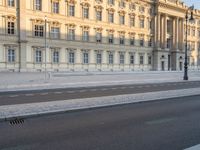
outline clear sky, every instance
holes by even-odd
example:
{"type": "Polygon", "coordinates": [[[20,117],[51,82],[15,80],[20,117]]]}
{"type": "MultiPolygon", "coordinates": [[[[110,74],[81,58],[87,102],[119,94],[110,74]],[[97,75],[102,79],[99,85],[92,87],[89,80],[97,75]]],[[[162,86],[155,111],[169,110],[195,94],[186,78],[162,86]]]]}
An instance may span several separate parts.
{"type": "Polygon", "coordinates": [[[194,4],[194,5],[196,9],[200,9],[200,0],[181,0],[186,3],[184,4],[187,4],[189,6],[194,4]]]}

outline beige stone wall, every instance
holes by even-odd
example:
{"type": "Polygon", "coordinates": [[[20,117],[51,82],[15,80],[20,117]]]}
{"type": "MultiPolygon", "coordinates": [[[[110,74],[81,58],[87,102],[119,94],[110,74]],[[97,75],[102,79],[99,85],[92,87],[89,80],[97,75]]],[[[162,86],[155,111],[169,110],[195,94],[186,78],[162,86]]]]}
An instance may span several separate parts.
{"type": "MultiPolygon", "coordinates": [[[[19,17],[17,11],[17,0],[14,7],[9,7],[6,0],[0,0],[0,70],[25,71],[43,71],[45,67],[45,57],[46,55],[47,69],[50,71],[104,71],[118,71],[123,70],[127,71],[138,70],[178,70],[183,69],[184,55],[184,34],[185,22],[184,18],[187,7],[180,2],[173,2],[173,0],[163,0],[155,1],[149,0],[139,1],[124,1],[126,6],[121,8],[119,5],[119,0],[115,0],[115,5],[109,5],[107,0],[95,1],[97,0],[52,0],[42,0],[42,11],[35,10],[34,4],[36,0],[20,0],[19,9],[19,17]],[[45,37],[34,37],[34,25],[39,24],[44,25],[45,21],[45,15],[47,19],[47,48],[45,54],[45,37]],[[12,19],[15,24],[15,35],[7,35],[7,26],[8,19],[12,19]],[[51,39],[50,32],[52,26],[58,27],[60,31],[60,39],[51,39]],[[15,49],[15,62],[8,62],[7,53],[9,48],[15,49]],[[35,50],[39,48],[42,52],[42,63],[35,63],[35,50]],[[59,63],[53,63],[52,49],[56,49],[59,53],[59,63]],[[59,1],[59,14],[52,13],[52,2],[59,1]],[[83,42],[82,38],[83,28],[89,31],[89,42],[83,42]],[[69,41],[67,37],[69,29],[75,29],[75,40],[69,41]],[[75,56],[75,60],[74,64],[69,64],[69,49],[73,49],[75,56]],[[89,9],[89,19],[84,19],[82,9],[87,6],[89,9]],[[86,49],[89,56],[89,60],[88,64],[83,64],[83,54],[86,49]],[[75,17],[69,16],[69,5],[75,5],[75,17]],[[108,32],[112,32],[114,36],[114,44],[108,44],[108,32]],[[96,10],[102,10],[102,21],[96,21],[96,10]],[[108,23],[108,12],[114,12],[114,23],[108,23]],[[102,43],[97,43],[95,37],[97,32],[102,32],[102,43]],[[119,15],[125,15],[125,25],[119,25],[119,15]],[[100,65],[96,63],[96,57],[97,53],[101,53],[102,60],[100,65]],[[121,34],[125,36],[125,41],[124,45],[119,45],[119,38],[121,34]],[[134,16],[135,20],[135,27],[130,27],[130,16],[134,16]],[[170,33],[167,32],[167,20],[171,21],[172,28],[170,33]],[[113,64],[109,64],[109,52],[113,53],[113,64]],[[130,45],[130,37],[135,36],[135,46],[130,45]],[[167,38],[171,38],[171,47],[167,48],[167,38]],[[124,54],[124,63],[120,64],[120,54],[124,54]],[[144,28],[140,28],[140,19],[144,19],[144,28]],[[134,54],[134,64],[130,63],[130,56],[134,54]],[[144,46],[140,46],[140,38],[144,38],[144,46]],[[129,5],[133,3],[137,9],[130,9],[129,5]],[[147,45],[151,36],[152,40],[152,46],[147,45]],[[140,62],[141,56],[143,56],[144,61],[142,65],[140,62]],[[152,19],[152,29],[149,28],[149,23],[152,19]],[[149,63],[149,57],[152,57],[151,63],[149,63]],[[155,8],[153,3],[156,2],[155,8]],[[141,11],[144,7],[144,12],[141,11]]],[[[198,47],[199,39],[198,30],[200,30],[200,12],[195,9],[195,24],[190,23],[189,28],[195,28],[196,36],[188,36],[188,41],[195,44],[194,50],[190,51],[191,61],[190,62],[191,68],[197,68],[199,60],[198,58],[199,54],[198,47]]]]}

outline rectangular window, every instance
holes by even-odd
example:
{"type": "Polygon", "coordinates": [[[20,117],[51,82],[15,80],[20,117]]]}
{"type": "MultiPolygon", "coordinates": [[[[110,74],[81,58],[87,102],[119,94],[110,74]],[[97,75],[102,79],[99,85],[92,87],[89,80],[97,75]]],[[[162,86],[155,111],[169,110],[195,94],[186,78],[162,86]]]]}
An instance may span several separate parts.
{"type": "Polygon", "coordinates": [[[69,52],[69,62],[70,64],[74,64],[75,60],[75,56],[74,52],[69,52]]]}
{"type": "Polygon", "coordinates": [[[41,63],[42,61],[42,51],[38,49],[35,51],[35,62],[37,63],[41,63]]]}
{"type": "Polygon", "coordinates": [[[124,64],[124,54],[120,54],[120,64],[124,64]]]}
{"type": "Polygon", "coordinates": [[[36,37],[43,37],[44,35],[44,26],[42,25],[35,25],[35,29],[34,34],[36,37]]]}
{"type": "Polygon", "coordinates": [[[58,14],[59,12],[59,2],[53,2],[52,5],[52,9],[53,13],[54,13],[58,14]]]}
{"type": "Polygon", "coordinates": [[[125,16],[121,15],[119,17],[120,21],[119,19],[120,23],[120,25],[124,25],[125,23],[125,16]]]}
{"type": "Polygon", "coordinates": [[[8,59],[7,57],[9,63],[11,63],[15,62],[15,50],[13,49],[8,49],[8,54],[7,55],[8,59]]]}
{"type": "Polygon", "coordinates": [[[134,55],[130,55],[130,64],[134,64],[134,55]]]}
{"type": "Polygon", "coordinates": [[[133,37],[131,38],[130,39],[130,45],[133,46],[135,45],[135,38],[133,37]]]}
{"type": "Polygon", "coordinates": [[[55,39],[59,39],[60,37],[60,29],[57,27],[51,27],[51,38],[55,39]]]}
{"type": "Polygon", "coordinates": [[[83,18],[88,19],[89,19],[89,8],[83,8],[83,18]]]}
{"type": "Polygon", "coordinates": [[[84,52],[83,55],[83,62],[84,64],[88,64],[89,62],[89,54],[84,52]]]}
{"type": "Polygon", "coordinates": [[[148,64],[151,65],[152,63],[152,57],[150,56],[148,56],[148,64]]]}
{"type": "Polygon", "coordinates": [[[69,8],[69,16],[75,16],[75,6],[74,5],[70,5],[69,8]]]}
{"type": "Polygon", "coordinates": [[[102,19],[102,12],[100,11],[96,11],[96,20],[101,21],[102,19]]]}
{"type": "Polygon", "coordinates": [[[102,55],[101,54],[97,54],[96,57],[96,62],[97,64],[101,64],[102,60],[102,55]]]}
{"type": "Polygon", "coordinates": [[[75,40],[75,29],[69,29],[68,32],[68,40],[75,40]]]}
{"type": "Polygon", "coordinates": [[[53,51],[53,63],[59,63],[59,51],[53,51]]]}
{"type": "Polygon", "coordinates": [[[140,22],[140,28],[144,28],[144,19],[141,19],[140,22]]]}
{"type": "Polygon", "coordinates": [[[108,0],[108,4],[110,5],[114,5],[114,0],[108,0]]]}
{"type": "Polygon", "coordinates": [[[120,42],[119,40],[120,43],[118,44],[123,45],[125,44],[125,37],[124,36],[120,36],[120,40],[119,38],[120,42]]]}
{"type": "Polygon", "coordinates": [[[89,31],[83,31],[83,41],[89,41],[89,31]]]}
{"type": "Polygon", "coordinates": [[[35,2],[34,6],[35,10],[40,10],[41,12],[42,8],[42,5],[41,0],[35,0],[35,2]]]}
{"type": "Polygon", "coordinates": [[[113,34],[109,34],[108,37],[108,42],[109,44],[113,44],[113,34]]]}
{"type": "Polygon", "coordinates": [[[130,17],[130,26],[133,27],[135,26],[135,18],[134,17],[130,17]]]}
{"type": "Polygon", "coordinates": [[[171,39],[169,38],[167,38],[167,48],[171,48],[171,39]]]}
{"type": "Polygon", "coordinates": [[[112,64],[113,64],[113,54],[109,54],[109,60],[108,58],[109,62],[107,63],[112,64]]]}
{"type": "Polygon", "coordinates": [[[143,65],[144,63],[144,56],[142,55],[140,55],[140,65],[143,65]]]}
{"type": "Polygon", "coordinates": [[[144,38],[140,39],[140,46],[144,46],[144,39],[142,39],[144,38]]]}
{"type": "Polygon", "coordinates": [[[13,22],[8,22],[8,26],[7,33],[11,35],[15,34],[15,23],[13,22]]]}
{"type": "Polygon", "coordinates": [[[119,7],[125,8],[126,6],[125,1],[124,0],[120,0],[119,3],[119,7]]]}
{"type": "Polygon", "coordinates": [[[148,42],[148,46],[151,47],[152,47],[152,38],[150,38],[148,42]]]}
{"type": "Polygon", "coordinates": [[[102,41],[102,33],[97,32],[96,35],[96,42],[101,43],[102,41]]]}
{"type": "Polygon", "coordinates": [[[114,14],[112,13],[108,13],[108,22],[110,23],[114,23],[114,14]]]}
{"type": "Polygon", "coordinates": [[[11,7],[15,7],[15,0],[8,0],[7,3],[8,1],[8,6],[11,7]]]}

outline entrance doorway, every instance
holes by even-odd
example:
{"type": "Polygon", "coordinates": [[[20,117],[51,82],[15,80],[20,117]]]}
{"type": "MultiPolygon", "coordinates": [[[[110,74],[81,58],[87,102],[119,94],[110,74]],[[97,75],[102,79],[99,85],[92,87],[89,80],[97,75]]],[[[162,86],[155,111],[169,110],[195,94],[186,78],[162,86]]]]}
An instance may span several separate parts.
{"type": "Polygon", "coordinates": [[[163,60],[161,63],[161,68],[163,72],[165,69],[165,62],[163,60]]]}

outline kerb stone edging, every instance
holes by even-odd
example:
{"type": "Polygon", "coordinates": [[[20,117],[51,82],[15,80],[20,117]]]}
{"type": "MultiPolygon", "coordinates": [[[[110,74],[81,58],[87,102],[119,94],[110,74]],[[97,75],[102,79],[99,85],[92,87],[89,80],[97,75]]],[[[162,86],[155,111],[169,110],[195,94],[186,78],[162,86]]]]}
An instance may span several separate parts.
{"type": "Polygon", "coordinates": [[[102,97],[90,98],[80,99],[66,100],[47,102],[34,103],[24,104],[8,105],[0,106],[0,121],[8,120],[17,117],[27,118],[28,117],[42,115],[52,113],[64,112],[69,111],[76,110],[93,108],[109,106],[132,103],[148,101],[165,99],[172,98],[188,96],[196,95],[200,95],[200,88],[192,88],[190,89],[172,90],[166,91],[152,92],[144,93],[132,94],[124,95],[110,96],[102,97]]]}

